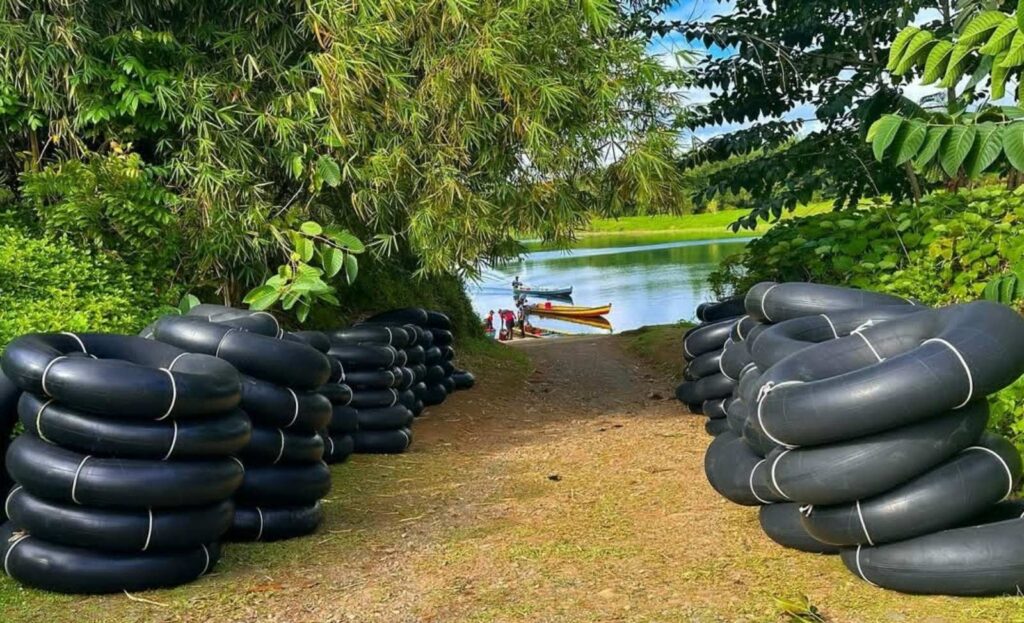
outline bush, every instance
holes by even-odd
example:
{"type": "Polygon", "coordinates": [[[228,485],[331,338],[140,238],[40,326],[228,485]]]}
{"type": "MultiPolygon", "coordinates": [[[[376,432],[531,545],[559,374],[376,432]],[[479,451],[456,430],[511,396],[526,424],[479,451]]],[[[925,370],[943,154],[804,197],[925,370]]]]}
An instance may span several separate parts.
{"type": "Polygon", "coordinates": [[[172,289],[160,290],[156,284],[170,282],[170,275],[163,276],[166,281],[145,268],[128,265],[114,257],[74,245],[66,238],[49,239],[34,236],[23,229],[3,225],[0,229],[0,350],[13,338],[25,333],[46,331],[99,332],[119,332],[134,333],[159,314],[161,304],[176,300],[178,292],[172,289]]]}
{"type": "MultiPolygon", "coordinates": [[[[717,294],[741,292],[760,281],[806,281],[850,286],[895,294],[935,306],[980,299],[987,283],[1010,270],[1024,268],[1024,238],[1018,234],[1024,221],[1024,189],[1009,191],[997,186],[956,193],[941,192],[928,195],[918,205],[877,203],[869,208],[819,214],[780,222],[760,238],[749,243],[741,254],[731,258],[710,277],[717,294]]],[[[1024,450],[1024,379],[990,398],[992,409],[990,427],[1011,439],[1024,450]]]]}

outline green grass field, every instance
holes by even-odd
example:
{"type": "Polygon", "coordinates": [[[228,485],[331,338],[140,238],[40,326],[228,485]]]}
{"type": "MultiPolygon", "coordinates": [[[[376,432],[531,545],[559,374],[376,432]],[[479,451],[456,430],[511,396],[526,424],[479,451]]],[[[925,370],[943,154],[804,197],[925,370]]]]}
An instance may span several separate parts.
{"type": "MultiPolygon", "coordinates": [[[[734,237],[748,237],[764,233],[770,227],[771,223],[761,222],[755,231],[742,229],[734,233],[728,226],[749,211],[742,209],[732,209],[712,213],[681,215],[660,215],[625,217],[617,219],[593,219],[581,236],[597,235],[601,236],[623,234],[661,233],[668,232],[679,233],[674,238],[679,240],[734,237]]],[[[822,201],[798,207],[794,212],[785,213],[783,219],[805,216],[829,211],[832,205],[832,201],[822,201]]]]}

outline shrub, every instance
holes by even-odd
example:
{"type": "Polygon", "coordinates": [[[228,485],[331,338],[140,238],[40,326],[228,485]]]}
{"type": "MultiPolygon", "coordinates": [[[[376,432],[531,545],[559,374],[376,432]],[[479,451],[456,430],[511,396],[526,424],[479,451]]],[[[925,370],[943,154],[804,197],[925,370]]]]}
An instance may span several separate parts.
{"type": "MultiPolygon", "coordinates": [[[[51,239],[34,236],[24,229],[3,225],[0,229],[0,350],[12,339],[24,333],[46,331],[71,331],[136,332],[159,313],[161,304],[176,300],[178,293],[173,288],[161,289],[162,278],[146,268],[127,264],[115,257],[74,245],[66,238],[51,239]]],[[[170,275],[165,275],[166,283],[170,282],[170,275]]]]}

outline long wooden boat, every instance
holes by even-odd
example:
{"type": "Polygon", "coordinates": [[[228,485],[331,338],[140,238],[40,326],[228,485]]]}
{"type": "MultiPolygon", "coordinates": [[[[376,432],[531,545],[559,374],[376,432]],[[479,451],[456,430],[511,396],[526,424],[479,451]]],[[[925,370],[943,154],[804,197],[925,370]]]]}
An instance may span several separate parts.
{"type": "Polygon", "coordinates": [[[573,286],[561,287],[545,287],[541,286],[535,287],[521,285],[513,288],[515,294],[520,294],[544,297],[546,296],[555,297],[567,297],[572,295],[573,290],[573,286]]]}
{"type": "Polygon", "coordinates": [[[554,305],[550,303],[544,303],[524,306],[527,312],[561,317],[592,318],[607,315],[611,310],[611,303],[601,306],[591,307],[568,305],[554,305]]]}
{"type": "MultiPolygon", "coordinates": [[[[535,315],[549,318],[573,324],[581,325],[609,331],[613,329],[610,321],[603,317],[582,317],[564,316],[549,314],[538,311],[535,315]]],[[[553,329],[545,328],[546,331],[557,332],[553,329]]],[[[567,334],[571,334],[571,332],[563,332],[567,334]]]]}

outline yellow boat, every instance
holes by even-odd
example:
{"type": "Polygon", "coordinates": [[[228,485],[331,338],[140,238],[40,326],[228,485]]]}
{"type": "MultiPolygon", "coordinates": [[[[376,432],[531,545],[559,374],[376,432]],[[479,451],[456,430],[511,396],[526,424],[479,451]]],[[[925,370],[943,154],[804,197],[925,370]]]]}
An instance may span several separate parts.
{"type": "MultiPolygon", "coordinates": [[[[604,330],[611,331],[612,327],[610,321],[603,317],[578,317],[554,315],[541,312],[538,312],[534,315],[559,320],[565,322],[582,325],[604,330]]],[[[555,333],[555,329],[545,329],[555,333]]]]}
{"type": "Polygon", "coordinates": [[[611,310],[611,304],[594,307],[588,307],[568,305],[555,305],[547,303],[528,305],[525,308],[527,312],[562,317],[591,318],[607,315],[611,310]]]}

